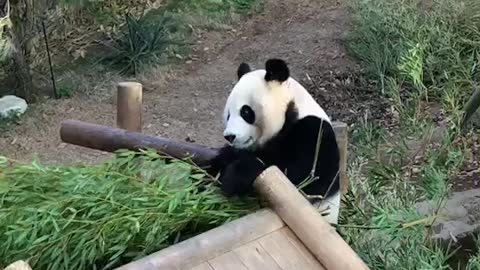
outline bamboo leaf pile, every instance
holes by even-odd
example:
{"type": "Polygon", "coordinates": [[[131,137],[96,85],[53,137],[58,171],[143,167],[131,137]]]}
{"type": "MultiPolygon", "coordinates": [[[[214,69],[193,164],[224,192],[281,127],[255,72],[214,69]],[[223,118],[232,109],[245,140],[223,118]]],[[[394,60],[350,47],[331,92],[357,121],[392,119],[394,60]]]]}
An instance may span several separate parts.
{"type": "Polygon", "coordinates": [[[228,200],[223,196],[212,180],[199,169],[183,161],[169,160],[151,151],[139,153],[126,151],[118,153],[115,158],[97,166],[43,166],[35,162],[25,165],[0,157],[0,269],[18,259],[28,260],[33,269],[110,269],[136,259],[202,232],[252,212],[260,206],[254,198],[228,200]]]}

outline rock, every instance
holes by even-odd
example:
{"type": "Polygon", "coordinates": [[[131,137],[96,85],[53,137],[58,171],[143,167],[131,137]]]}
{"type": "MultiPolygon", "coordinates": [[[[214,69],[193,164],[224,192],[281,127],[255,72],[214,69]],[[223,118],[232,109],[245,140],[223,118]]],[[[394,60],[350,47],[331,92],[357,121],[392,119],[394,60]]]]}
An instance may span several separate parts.
{"type": "Polygon", "coordinates": [[[12,116],[12,114],[16,114],[18,116],[24,113],[26,110],[28,106],[25,100],[21,98],[17,97],[13,95],[7,95],[1,98],[0,99],[0,117],[4,117],[4,118],[12,116]]]}
{"type": "Polygon", "coordinates": [[[4,269],[5,270],[32,270],[32,268],[24,261],[22,259],[11,264],[4,269]]]}
{"type": "MultiPolygon", "coordinates": [[[[480,188],[462,192],[454,192],[450,198],[446,202],[443,208],[440,209],[438,217],[433,225],[434,231],[432,238],[442,240],[454,240],[466,237],[480,228],[480,188]]],[[[430,216],[434,213],[436,206],[429,201],[419,203],[415,206],[421,215],[430,216]]]]}

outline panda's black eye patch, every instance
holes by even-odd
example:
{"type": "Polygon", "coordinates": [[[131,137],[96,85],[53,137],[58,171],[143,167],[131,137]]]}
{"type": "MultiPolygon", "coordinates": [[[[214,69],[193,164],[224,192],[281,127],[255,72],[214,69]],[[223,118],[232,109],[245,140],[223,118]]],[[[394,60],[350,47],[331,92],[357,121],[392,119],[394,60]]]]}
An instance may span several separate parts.
{"type": "Polygon", "coordinates": [[[250,106],[246,105],[243,105],[240,110],[240,115],[244,120],[246,122],[250,124],[253,124],[255,121],[255,113],[250,106]]]}

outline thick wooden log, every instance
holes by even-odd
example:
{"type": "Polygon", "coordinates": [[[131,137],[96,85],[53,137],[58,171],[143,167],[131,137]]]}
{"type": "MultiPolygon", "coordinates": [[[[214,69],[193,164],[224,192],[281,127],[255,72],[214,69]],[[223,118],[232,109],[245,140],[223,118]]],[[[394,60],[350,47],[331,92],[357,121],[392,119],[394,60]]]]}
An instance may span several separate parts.
{"type": "Polygon", "coordinates": [[[196,164],[202,165],[212,158],[218,153],[217,149],[207,147],[195,144],[184,142],[176,142],[165,138],[148,136],[140,133],[127,131],[122,129],[93,124],[74,120],[68,120],[61,123],[60,135],[63,142],[98,150],[110,152],[114,152],[121,149],[131,150],[136,151],[140,149],[145,149],[149,148],[154,149],[161,153],[180,159],[191,157],[196,164]]]}
{"type": "Polygon", "coordinates": [[[337,270],[356,270],[369,269],[366,265],[347,243],[342,239],[331,225],[327,223],[318,211],[298,192],[296,188],[277,167],[273,166],[263,172],[254,183],[254,187],[258,194],[269,203],[272,208],[304,244],[326,269],[337,270]]]}
{"type": "Polygon", "coordinates": [[[117,89],[117,126],[122,129],[129,130],[127,131],[141,132],[142,128],[142,86],[140,83],[132,82],[123,82],[118,84],[117,89]]]}

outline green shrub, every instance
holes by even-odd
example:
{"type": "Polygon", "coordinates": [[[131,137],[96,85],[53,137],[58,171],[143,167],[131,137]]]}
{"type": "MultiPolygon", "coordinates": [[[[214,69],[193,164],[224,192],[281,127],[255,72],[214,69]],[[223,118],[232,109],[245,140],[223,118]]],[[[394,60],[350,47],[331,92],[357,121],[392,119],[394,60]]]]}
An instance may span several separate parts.
{"type": "Polygon", "coordinates": [[[173,17],[165,13],[155,16],[142,16],[138,19],[127,13],[125,19],[125,28],[118,36],[113,39],[112,43],[108,45],[112,52],[103,60],[112,65],[119,67],[122,71],[132,73],[136,75],[141,67],[147,64],[159,62],[162,56],[166,54],[169,47],[182,44],[177,40],[175,40],[174,35],[177,32],[178,24],[173,17]]]}

